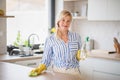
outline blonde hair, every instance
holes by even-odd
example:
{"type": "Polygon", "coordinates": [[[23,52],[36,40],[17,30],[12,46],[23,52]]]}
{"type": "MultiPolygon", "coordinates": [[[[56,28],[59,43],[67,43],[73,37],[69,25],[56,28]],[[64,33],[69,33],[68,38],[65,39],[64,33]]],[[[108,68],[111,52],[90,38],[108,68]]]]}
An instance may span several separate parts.
{"type": "Polygon", "coordinates": [[[59,14],[58,16],[57,14],[56,23],[56,36],[60,38],[61,37],[57,34],[59,30],[58,29],[59,25],[58,25],[60,20],[65,17],[68,16],[70,16],[72,22],[72,17],[71,13],[67,10],[62,10],[59,14]]]}

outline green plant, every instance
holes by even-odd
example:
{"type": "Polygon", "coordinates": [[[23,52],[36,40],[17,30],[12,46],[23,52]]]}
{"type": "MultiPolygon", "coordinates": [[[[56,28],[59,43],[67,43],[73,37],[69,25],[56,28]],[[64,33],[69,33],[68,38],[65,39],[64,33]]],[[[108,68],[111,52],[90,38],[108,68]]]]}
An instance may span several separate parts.
{"type": "Polygon", "coordinates": [[[28,47],[28,40],[25,40],[23,43],[24,46],[27,47],[28,47]]]}
{"type": "Polygon", "coordinates": [[[13,44],[14,44],[14,46],[18,47],[22,42],[21,35],[20,31],[18,31],[16,39],[13,44]]]}
{"type": "Polygon", "coordinates": [[[15,45],[13,46],[19,47],[19,45],[23,45],[24,47],[28,47],[28,40],[22,40],[21,32],[19,31],[18,31],[16,39],[13,44],[15,45]]]}

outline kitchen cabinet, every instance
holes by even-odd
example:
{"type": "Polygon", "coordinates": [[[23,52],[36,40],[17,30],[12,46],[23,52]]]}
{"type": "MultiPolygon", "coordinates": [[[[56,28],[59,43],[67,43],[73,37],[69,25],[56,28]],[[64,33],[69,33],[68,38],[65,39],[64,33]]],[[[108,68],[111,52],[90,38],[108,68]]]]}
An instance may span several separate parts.
{"type": "Polygon", "coordinates": [[[119,3],[120,5],[120,0],[88,0],[88,20],[120,20],[120,9],[119,11],[120,6],[119,3]]]}
{"type": "Polygon", "coordinates": [[[6,54],[2,54],[1,56],[0,54],[0,62],[6,62],[20,65],[31,67],[36,67],[40,64],[42,57],[43,54],[35,54],[32,56],[27,56],[29,57],[25,56],[27,57],[14,56],[16,55],[11,56],[6,54]]]}
{"type": "Polygon", "coordinates": [[[83,80],[120,80],[120,68],[119,70],[120,66],[120,61],[112,60],[103,59],[97,58],[88,58],[84,61],[80,61],[80,65],[81,75],[83,76],[83,80]]]}
{"type": "Polygon", "coordinates": [[[62,10],[64,10],[62,9],[68,10],[72,13],[73,17],[73,19],[87,19],[87,4],[88,0],[57,0],[56,3],[56,15],[62,10]]]}
{"type": "Polygon", "coordinates": [[[90,60],[87,59],[85,60],[81,60],[80,63],[80,69],[81,75],[83,80],[94,80],[92,79],[93,77],[92,76],[93,72],[93,68],[92,64],[94,63],[90,62],[93,60],[89,59],[90,60]]]}
{"type": "Polygon", "coordinates": [[[14,63],[17,64],[25,66],[31,67],[35,68],[39,66],[41,59],[33,59],[35,60],[30,60],[18,61],[14,63]]]}

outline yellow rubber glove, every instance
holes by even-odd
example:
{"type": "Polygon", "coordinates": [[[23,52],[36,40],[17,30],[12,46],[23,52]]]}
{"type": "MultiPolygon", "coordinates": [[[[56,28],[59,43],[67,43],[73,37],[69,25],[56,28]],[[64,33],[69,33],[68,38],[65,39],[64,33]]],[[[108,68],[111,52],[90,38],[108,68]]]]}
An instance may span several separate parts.
{"type": "Polygon", "coordinates": [[[46,70],[46,65],[44,64],[40,64],[37,68],[33,69],[30,73],[29,76],[32,77],[40,75],[43,70],[46,70]]]}
{"type": "Polygon", "coordinates": [[[82,58],[80,58],[81,51],[79,49],[76,54],[76,58],[78,61],[82,58]]]}

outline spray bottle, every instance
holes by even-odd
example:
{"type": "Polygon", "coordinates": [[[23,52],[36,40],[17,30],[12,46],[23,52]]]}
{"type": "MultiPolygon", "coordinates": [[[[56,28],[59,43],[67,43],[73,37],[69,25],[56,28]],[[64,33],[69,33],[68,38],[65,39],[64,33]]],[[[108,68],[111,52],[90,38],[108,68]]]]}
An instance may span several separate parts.
{"type": "Polygon", "coordinates": [[[85,60],[85,59],[87,56],[86,43],[85,41],[82,45],[81,50],[80,58],[83,60],[85,60]]]}

